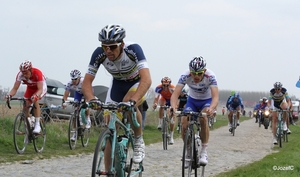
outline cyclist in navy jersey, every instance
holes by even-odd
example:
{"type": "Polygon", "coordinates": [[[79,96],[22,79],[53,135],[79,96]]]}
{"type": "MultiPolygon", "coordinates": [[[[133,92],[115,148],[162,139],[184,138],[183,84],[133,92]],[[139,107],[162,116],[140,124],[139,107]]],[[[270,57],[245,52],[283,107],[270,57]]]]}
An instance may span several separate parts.
{"type": "MultiPolygon", "coordinates": [[[[186,84],[189,86],[189,94],[184,112],[188,111],[199,112],[203,112],[208,114],[206,115],[212,115],[218,104],[219,99],[219,95],[217,81],[214,72],[206,68],[206,62],[202,56],[197,56],[192,59],[189,64],[189,70],[182,73],[171,97],[171,113],[175,110],[178,102],[178,98],[182,90],[186,84]]],[[[201,130],[200,135],[201,136],[202,146],[200,152],[200,156],[198,160],[198,164],[207,165],[208,161],[207,149],[209,137],[209,132],[208,121],[207,116],[200,119],[201,130]]],[[[188,121],[186,116],[182,116],[181,123],[182,121],[182,139],[184,139],[186,131],[188,127],[188,121]]],[[[189,165],[186,161],[185,168],[189,165]]]]}
{"type": "MultiPolygon", "coordinates": [[[[107,93],[106,102],[125,102],[129,105],[139,106],[144,100],[144,96],[150,87],[152,82],[146,58],[140,45],[136,43],[124,42],[125,35],[125,29],[119,25],[112,24],[104,27],[99,33],[99,40],[101,43],[101,47],[97,47],[93,53],[89,64],[87,72],[84,78],[82,90],[87,101],[89,102],[95,98],[92,89],[92,83],[101,64],[112,76],[112,82],[107,93]]],[[[135,164],[141,162],[145,156],[145,146],[142,135],[142,126],[138,127],[132,126],[135,136],[134,152],[133,161],[135,164]]],[[[140,125],[142,125],[142,117],[138,108],[137,110],[137,119],[140,125]]],[[[97,108],[97,105],[91,104],[92,108],[97,108]]],[[[110,151],[105,154],[109,155],[110,151]]]]}
{"type": "MultiPolygon", "coordinates": [[[[270,95],[268,99],[268,107],[272,109],[276,108],[277,109],[284,110],[288,110],[288,109],[291,104],[290,96],[288,94],[287,89],[283,87],[281,82],[275,82],[273,86],[275,87],[270,90],[270,95]]],[[[278,122],[277,112],[272,112],[272,125],[276,125],[272,127],[273,139],[273,143],[276,144],[277,144],[277,139],[276,135],[277,129],[276,130],[277,120],[278,122]]],[[[291,132],[288,128],[288,116],[286,111],[283,115],[283,119],[284,121],[283,126],[283,130],[286,131],[288,132],[286,133],[291,133],[291,132]]]]}

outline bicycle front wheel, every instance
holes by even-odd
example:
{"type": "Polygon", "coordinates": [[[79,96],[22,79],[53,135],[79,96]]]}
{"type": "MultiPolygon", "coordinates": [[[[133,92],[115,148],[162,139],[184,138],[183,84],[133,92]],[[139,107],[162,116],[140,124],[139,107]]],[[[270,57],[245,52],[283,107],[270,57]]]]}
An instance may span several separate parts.
{"type": "MultiPolygon", "coordinates": [[[[185,136],[183,149],[182,162],[182,177],[186,177],[197,176],[197,173],[193,172],[194,156],[195,149],[194,151],[195,144],[194,139],[194,134],[192,131],[188,130],[187,129],[185,136]]],[[[195,168],[195,172],[197,169],[198,168],[195,168]]]]}
{"type": "Polygon", "coordinates": [[[165,119],[166,118],[163,118],[162,127],[162,133],[163,145],[163,149],[166,150],[167,150],[168,138],[168,125],[165,119]]]}
{"type": "Polygon", "coordinates": [[[13,137],[15,150],[16,150],[18,154],[23,154],[29,141],[27,134],[28,134],[26,126],[25,118],[24,114],[20,113],[16,116],[14,124],[14,128],[13,137]]]}
{"type": "Polygon", "coordinates": [[[69,146],[71,150],[75,149],[78,137],[78,130],[77,132],[78,126],[78,122],[76,118],[76,113],[74,113],[70,118],[69,122],[68,135],[69,146]]]}
{"type": "Polygon", "coordinates": [[[236,118],[234,115],[232,122],[232,135],[234,136],[235,135],[236,123],[236,118]]]}
{"type": "Polygon", "coordinates": [[[81,138],[81,142],[83,147],[86,147],[88,144],[90,137],[90,128],[81,128],[81,135],[80,133],[81,138]]]}
{"type": "Polygon", "coordinates": [[[104,130],[103,130],[100,135],[98,139],[94,153],[93,161],[92,166],[92,172],[91,176],[93,177],[102,175],[106,175],[112,177],[116,175],[114,174],[112,174],[109,170],[111,169],[110,164],[111,166],[111,159],[110,157],[112,149],[111,148],[112,141],[113,135],[109,129],[108,128],[104,130]]]}
{"type": "Polygon", "coordinates": [[[40,122],[41,132],[38,134],[33,134],[33,142],[35,151],[39,153],[43,151],[45,146],[46,140],[46,122],[43,117],[40,118],[40,122]]]}

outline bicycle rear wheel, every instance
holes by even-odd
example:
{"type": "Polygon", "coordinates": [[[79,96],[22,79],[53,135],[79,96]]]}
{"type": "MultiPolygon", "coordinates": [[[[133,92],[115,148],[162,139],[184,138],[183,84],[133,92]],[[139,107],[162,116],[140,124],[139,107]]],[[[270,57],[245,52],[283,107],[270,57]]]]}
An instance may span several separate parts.
{"type": "Polygon", "coordinates": [[[13,137],[15,150],[16,150],[18,154],[23,154],[29,141],[27,134],[28,134],[27,131],[28,131],[26,127],[25,117],[24,114],[20,113],[16,116],[14,124],[14,128],[13,137]]]}
{"type": "Polygon", "coordinates": [[[182,162],[182,177],[186,177],[197,176],[197,168],[194,168],[195,171],[193,172],[194,159],[195,159],[194,155],[195,149],[194,133],[192,131],[188,130],[187,129],[185,136],[183,149],[182,162]]]}
{"type": "Polygon", "coordinates": [[[35,151],[39,153],[42,152],[45,146],[46,140],[46,122],[42,116],[40,119],[40,124],[41,130],[39,134],[33,134],[33,142],[35,151]]]}
{"type": "Polygon", "coordinates": [[[166,150],[167,150],[168,138],[168,125],[165,119],[166,118],[163,118],[162,127],[162,133],[163,145],[163,149],[166,150]]]}
{"type": "Polygon", "coordinates": [[[77,116],[76,111],[70,118],[69,122],[68,135],[69,146],[71,150],[75,149],[78,137],[78,130],[77,132],[78,126],[77,116]]]}
{"type": "MultiPolygon", "coordinates": [[[[81,133],[80,133],[82,146],[85,147],[87,146],[90,138],[90,128],[86,129],[88,128],[79,128],[81,129],[81,133]]],[[[80,132],[79,130],[77,131],[80,132]]]]}
{"type": "Polygon", "coordinates": [[[113,135],[109,129],[107,128],[101,132],[97,142],[96,147],[94,153],[93,161],[92,166],[92,172],[91,176],[93,177],[103,175],[111,176],[111,177],[116,175],[108,172],[110,168],[110,162],[111,158],[107,159],[106,160],[104,154],[107,153],[108,155],[108,157],[110,157],[111,151],[111,147],[113,135]],[[107,165],[105,163],[106,161],[107,165]]]}

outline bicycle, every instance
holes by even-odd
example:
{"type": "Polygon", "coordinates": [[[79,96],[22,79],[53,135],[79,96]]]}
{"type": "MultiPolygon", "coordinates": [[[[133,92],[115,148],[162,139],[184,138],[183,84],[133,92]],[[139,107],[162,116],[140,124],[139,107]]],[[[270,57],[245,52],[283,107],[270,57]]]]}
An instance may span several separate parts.
{"type": "Polygon", "coordinates": [[[90,138],[90,128],[86,128],[85,126],[80,125],[81,123],[82,122],[86,124],[87,123],[85,118],[86,104],[84,101],[80,102],[70,101],[65,101],[66,104],[69,104],[73,106],[74,107],[74,111],[71,116],[69,120],[68,134],[68,138],[69,146],[71,150],[75,149],[77,142],[80,136],[82,146],[85,147],[87,146],[90,138]],[[74,136],[74,139],[71,137],[74,136]]]}
{"type": "MultiPolygon", "coordinates": [[[[142,177],[143,167],[143,161],[137,164],[133,164],[133,160],[132,160],[134,148],[134,134],[129,121],[128,118],[127,112],[123,112],[121,113],[117,111],[119,109],[117,103],[104,104],[98,101],[97,104],[101,105],[101,108],[109,112],[110,118],[108,125],[108,127],[101,132],[98,139],[94,153],[92,171],[92,177],[104,175],[104,176],[113,177],[117,176],[120,177],[128,177],[137,175],[140,177],[142,177]]],[[[136,115],[136,109],[133,105],[129,107],[127,107],[129,111],[132,111],[131,117],[132,117],[133,126],[138,127],[141,125],[137,122],[136,115]]]]}
{"type": "MultiPolygon", "coordinates": [[[[40,133],[33,133],[34,127],[34,123],[29,116],[27,119],[26,104],[26,100],[30,100],[31,99],[21,98],[9,98],[6,103],[9,109],[11,109],[10,102],[12,100],[16,100],[20,101],[20,105],[21,109],[20,113],[16,116],[14,123],[13,139],[14,143],[15,150],[16,150],[18,154],[23,154],[25,151],[27,145],[33,141],[34,148],[37,153],[39,153],[43,151],[45,146],[46,140],[46,124],[44,119],[41,115],[40,120],[40,125],[41,129],[40,133]]],[[[31,111],[32,116],[33,114],[33,109],[36,109],[34,105],[30,105],[31,111]]]]}
{"type": "Polygon", "coordinates": [[[166,150],[167,150],[167,145],[170,144],[170,137],[171,139],[170,135],[169,124],[170,120],[169,120],[167,112],[169,107],[170,106],[164,105],[166,106],[161,106],[161,109],[162,107],[164,111],[162,121],[162,130],[161,128],[163,143],[163,149],[166,150]]]}
{"type": "Polygon", "coordinates": [[[278,121],[277,122],[276,136],[279,143],[279,147],[282,148],[282,142],[285,141],[283,142],[288,142],[288,135],[287,130],[283,130],[283,113],[286,112],[287,112],[287,110],[277,109],[278,110],[274,110],[272,111],[277,112],[278,121]]]}
{"type": "Polygon", "coordinates": [[[234,137],[235,134],[235,130],[237,127],[237,111],[235,110],[233,110],[232,121],[231,125],[233,126],[229,129],[229,130],[234,137]]]}
{"type": "Polygon", "coordinates": [[[184,139],[183,153],[182,160],[182,177],[189,176],[187,177],[193,176],[197,177],[197,168],[203,167],[202,168],[201,177],[204,177],[205,165],[201,164],[198,163],[198,158],[199,160],[200,153],[198,148],[201,147],[201,138],[200,133],[201,129],[200,122],[198,117],[203,118],[206,114],[207,113],[195,112],[189,111],[191,112],[184,112],[183,115],[188,117],[187,118],[188,122],[189,120],[188,128],[186,131],[184,139]],[[188,167],[186,167],[186,163],[188,163],[188,167]],[[194,169],[194,173],[192,172],[194,169]]]}

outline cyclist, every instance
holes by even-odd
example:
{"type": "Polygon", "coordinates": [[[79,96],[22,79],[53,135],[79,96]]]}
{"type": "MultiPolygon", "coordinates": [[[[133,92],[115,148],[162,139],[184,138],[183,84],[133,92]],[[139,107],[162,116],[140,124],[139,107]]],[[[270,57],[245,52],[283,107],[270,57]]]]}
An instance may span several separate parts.
{"type": "MultiPolygon", "coordinates": [[[[183,88],[181,92],[179,97],[178,98],[177,110],[179,111],[183,111],[184,108],[186,104],[188,96],[184,88],[183,88]]],[[[179,130],[180,124],[179,126],[180,122],[181,121],[178,121],[177,131],[179,130]]]]}
{"type": "MultiPolygon", "coordinates": [[[[165,105],[170,106],[170,100],[171,96],[174,91],[175,87],[172,83],[171,85],[171,79],[168,77],[163,77],[161,80],[161,84],[158,85],[155,89],[155,96],[153,104],[153,109],[157,109],[156,108],[158,104],[161,106],[159,109],[159,123],[157,128],[160,130],[161,128],[163,117],[164,110],[162,107],[163,106],[165,105]]],[[[171,118],[170,129],[170,142],[168,142],[172,145],[174,142],[173,136],[174,132],[174,128],[175,120],[171,118]]]]}
{"type": "MultiPolygon", "coordinates": [[[[197,56],[192,59],[189,63],[189,69],[182,74],[181,75],[173,93],[171,97],[171,112],[174,113],[178,100],[181,91],[187,83],[189,87],[189,94],[186,105],[184,111],[204,112],[208,115],[212,115],[218,104],[219,96],[217,81],[214,73],[210,70],[206,68],[206,62],[202,56],[197,56]]],[[[200,155],[198,163],[205,165],[208,161],[207,149],[209,137],[209,132],[208,121],[207,116],[203,116],[205,117],[200,119],[201,129],[200,133],[202,144],[200,155]]],[[[182,116],[181,120],[182,124],[182,138],[184,141],[185,133],[188,127],[188,122],[186,116],[182,116]]],[[[185,164],[186,168],[189,164],[185,164]]]]}
{"type": "Polygon", "coordinates": [[[21,63],[19,67],[20,71],[18,73],[13,87],[9,93],[6,97],[6,99],[8,99],[15,95],[21,84],[22,83],[27,85],[26,92],[25,90],[24,97],[26,99],[31,98],[30,100],[26,100],[26,110],[28,118],[29,116],[29,108],[32,103],[35,107],[34,112],[35,120],[35,124],[34,128],[33,133],[40,133],[41,130],[40,123],[41,112],[39,102],[38,102],[41,98],[45,96],[47,90],[47,86],[46,82],[45,77],[42,72],[42,71],[37,68],[32,67],[32,62],[28,60],[25,60],[25,61],[21,63]]]}
{"type": "MultiPolygon", "coordinates": [[[[111,86],[107,92],[106,103],[111,102],[127,102],[127,104],[133,105],[137,108],[145,99],[144,96],[150,87],[151,85],[151,77],[147,61],[142,49],[139,44],[135,43],[124,42],[125,35],[125,29],[119,25],[112,24],[104,27],[99,34],[99,40],[101,43],[101,47],[96,48],[92,55],[87,72],[84,78],[82,90],[87,101],[89,102],[95,99],[92,88],[92,83],[100,66],[103,65],[108,72],[112,75],[112,81],[111,86]]],[[[138,127],[132,126],[135,138],[133,162],[138,163],[142,161],[145,156],[145,146],[142,134],[142,126],[138,127]]],[[[140,125],[142,125],[142,117],[140,111],[137,109],[137,119],[140,125]]],[[[91,104],[92,109],[97,109],[98,105],[91,104]]]]}
{"type": "MultiPolygon", "coordinates": [[[[83,77],[81,77],[81,73],[79,70],[75,69],[70,72],[70,74],[71,80],[66,84],[64,95],[62,99],[62,107],[65,108],[66,106],[66,104],[64,104],[67,99],[69,95],[71,90],[74,90],[74,101],[80,103],[83,97],[82,88],[83,77]]],[[[88,108],[86,110],[86,122],[87,122],[85,126],[88,130],[91,127],[90,112],[88,108]]],[[[71,138],[70,137],[71,141],[75,141],[77,137],[75,132],[71,138]]],[[[81,119],[80,122],[80,126],[84,125],[83,124],[81,119]]]]}
{"type": "Polygon", "coordinates": [[[232,95],[230,99],[229,99],[227,103],[229,111],[228,118],[228,126],[231,128],[229,129],[231,132],[232,122],[233,110],[236,110],[237,112],[237,126],[239,126],[240,111],[241,109],[244,110],[244,107],[242,99],[239,94],[238,92],[235,92],[233,96],[232,95]]]}
{"type": "MultiPolygon", "coordinates": [[[[291,105],[290,97],[289,96],[286,88],[282,87],[283,86],[281,82],[275,82],[273,86],[275,87],[270,90],[270,94],[268,103],[268,107],[272,109],[276,108],[282,110],[287,110],[289,106],[290,105],[291,105]]],[[[272,125],[276,125],[272,127],[273,139],[273,143],[276,144],[277,144],[277,139],[276,135],[277,129],[277,120],[278,122],[277,112],[272,112],[272,125]]],[[[286,111],[283,115],[283,119],[284,121],[283,126],[283,130],[286,131],[288,132],[286,133],[291,133],[291,131],[287,128],[287,124],[288,116],[286,111]]]]}
{"type": "Polygon", "coordinates": [[[232,96],[234,96],[235,92],[236,91],[232,90],[226,102],[226,107],[228,112],[229,110],[229,106],[228,108],[229,101],[232,96]]]}
{"type": "MultiPolygon", "coordinates": [[[[255,111],[257,112],[259,110],[265,110],[266,106],[267,108],[267,103],[268,101],[266,97],[263,97],[263,98],[259,100],[259,103],[255,105],[254,110],[255,111]]],[[[258,123],[258,115],[257,113],[255,118],[256,118],[255,124],[256,123],[258,123]]]]}

